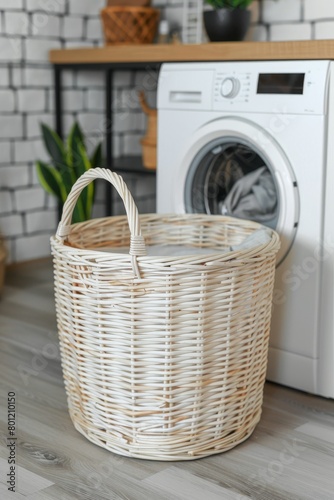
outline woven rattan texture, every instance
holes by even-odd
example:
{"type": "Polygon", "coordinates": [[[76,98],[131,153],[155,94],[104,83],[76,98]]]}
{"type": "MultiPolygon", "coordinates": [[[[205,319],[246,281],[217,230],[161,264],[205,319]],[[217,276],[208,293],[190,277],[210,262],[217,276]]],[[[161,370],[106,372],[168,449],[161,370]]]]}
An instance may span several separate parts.
{"type": "Polygon", "coordinates": [[[225,251],[232,244],[237,244],[258,228],[258,224],[219,216],[183,215],[183,216],[142,215],[136,224],[129,220],[130,226],[143,234],[147,245],[180,245],[195,248],[192,255],[180,257],[136,256],[140,280],[133,269],[133,257],[127,254],[102,252],[103,247],[112,248],[129,245],[130,234],[127,216],[100,219],[74,225],[66,241],[61,238],[51,238],[54,260],[56,303],[63,371],[70,414],[76,428],[90,440],[114,452],[133,457],[166,460],[189,460],[228,450],[244,440],[251,434],[260,418],[267,359],[276,253],[279,247],[278,235],[274,232],[269,243],[253,249],[235,252],[225,251]],[[216,253],[196,255],[195,249],[215,247],[216,253]]]}
{"type": "Polygon", "coordinates": [[[159,17],[159,10],[149,7],[137,7],[125,6],[123,7],[107,7],[101,11],[101,15],[103,26],[106,44],[115,44],[130,43],[139,44],[152,43],[156,33],[159,17]]]}

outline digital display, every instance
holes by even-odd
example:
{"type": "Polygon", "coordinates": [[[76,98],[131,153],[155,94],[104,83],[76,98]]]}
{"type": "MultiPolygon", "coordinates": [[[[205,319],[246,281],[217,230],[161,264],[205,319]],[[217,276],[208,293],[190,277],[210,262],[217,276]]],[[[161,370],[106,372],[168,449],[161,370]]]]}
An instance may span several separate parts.
{"type": "Polygon", "coordinates": [[[303,94],[305,74],[303,73],[281,73],[277,74],[269,73],[263,73],[259,75],[257,91],[258,94],[292,94],[294,95],[299,94],[299,95],[303,94]]]}

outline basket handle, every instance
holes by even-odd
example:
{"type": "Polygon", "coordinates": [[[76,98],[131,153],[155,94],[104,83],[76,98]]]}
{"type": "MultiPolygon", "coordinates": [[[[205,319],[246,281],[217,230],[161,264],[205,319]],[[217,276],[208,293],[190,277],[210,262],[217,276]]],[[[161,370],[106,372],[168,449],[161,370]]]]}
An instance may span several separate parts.
{"type": "Polygon", "coordinates": [[[104,179],[110,182],[114,187],[120,196],[124,204],[127,216],[131,236],[129,253],[132,259],[132,265],[135,276],[140,279],[140,274],[137,261],[138,256],[146,255],[146,248],[144,239],[141,233],[141,228],[139,219],[138,210],[132,196],[127,187],[122,177],[108,169],[98,168],[92,168],[87,171],[76,181],[71,190],[64,205],[61,219],[58,226],[56,236],[59,241],[64,242],[71,231],[71,223],[74,208],[82,191],[89,183],[95,179],[104,179]]]}

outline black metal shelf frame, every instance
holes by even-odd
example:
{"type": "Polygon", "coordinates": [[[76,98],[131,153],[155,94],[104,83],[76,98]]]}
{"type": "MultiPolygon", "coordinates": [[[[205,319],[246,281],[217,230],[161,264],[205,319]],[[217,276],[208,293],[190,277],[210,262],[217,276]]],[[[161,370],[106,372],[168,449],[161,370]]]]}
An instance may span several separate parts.
{"type": "MultiPolygon", "coordinates": [[[[112,96],[114,71],[147,69],[145,70],[159,70],[162,62],[128,62],[126,63],[77,63],[55,64],[54,69],[55,101],[55,114],[56,130],[60,137],[63,138],[63,124],[62,120],[63,114],[62,89],[62,73],[66,70],[78,71],[82,70],[97,71],[103,71],[105,75],[105,127],[106,149],[106,161],[109,168],[120,173],[132,173],[138,175],[153,175],[154,171],[136,167],[130,168],[126,167],[124,160],[114,160],[113,155],[113,101],[112,96]]],[[[112,186],[106,185],[106,215],[112,215],[112,186]]]]}

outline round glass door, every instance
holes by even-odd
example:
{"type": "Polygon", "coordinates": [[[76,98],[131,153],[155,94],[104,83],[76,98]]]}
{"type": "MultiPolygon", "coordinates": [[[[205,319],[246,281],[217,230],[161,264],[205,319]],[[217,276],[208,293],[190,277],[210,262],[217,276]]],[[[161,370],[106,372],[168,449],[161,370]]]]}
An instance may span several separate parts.
{"type": "Polygon", "coordinates": [[[270,166],[253,147],[239,140],[224,137],[223,139],[216,139],[210,142],[198,152],[191,163],[185,183],[185,206],[187,212],[227,215],[257,221],[276,230],[280,206],[280,197],[278,187],[270,166]]]}

